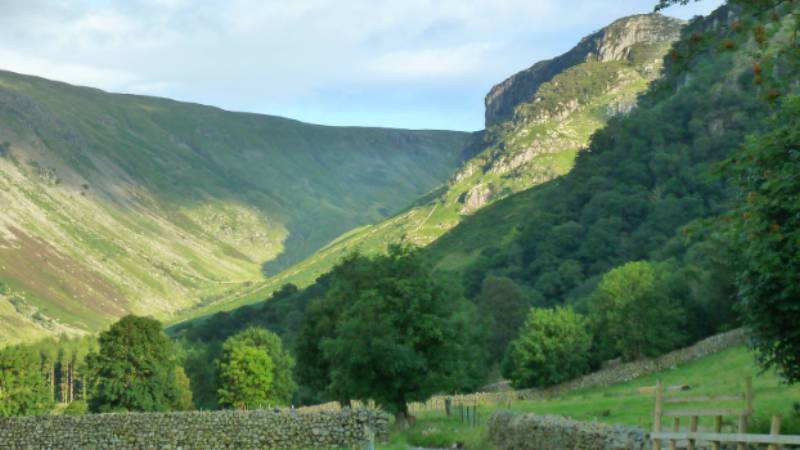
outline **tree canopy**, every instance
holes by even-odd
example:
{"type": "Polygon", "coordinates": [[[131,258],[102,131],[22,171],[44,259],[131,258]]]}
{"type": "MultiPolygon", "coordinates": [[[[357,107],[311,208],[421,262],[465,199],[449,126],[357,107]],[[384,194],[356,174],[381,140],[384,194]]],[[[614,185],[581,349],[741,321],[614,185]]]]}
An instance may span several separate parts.
{"type": "Polygon", "coordinates": [[[768,131],[751,137],[743,148],[728,161],[726,172],[732,176],[741,193],[736,206],[728,217],[734,251],[737,256],[739,272],[737,280],[738,294],[745,324],[750,328],[763,366],[777,368],[789,382],[800,382],[800,281],[800,177],[800,97],[785,99],[779,112],[772,121],[768,131]]]}
{"type": "Polygon", "coordinates": [[[284,350],[282,342],[278,336],[264,329],[251,327],[227,339],[223,345],[218,367],[219,399],[222,405],[243,409],[265,407],[272,405],[289,405],[296,387],[292,377],[294,359],[284,350]]]}
{"type": "MultiPolygon", "coordinates": [[[[318,301],[313,310],[320,311],[335,307],[340,311],[325,327],[316,327],[309,322],[318,319],[321,314],[308,314],[303,330],[310,335],[299,340],[315,344],[298,347],[299,359],[304,365],[310,359],[301,355],[304,349],[311,349],[328,371],[326,391],[336,399],[372,400],[401,417],[407,416],[407,402],[427,400],[433,393],[450,392],[473,385],[482,378],[478,365],[483,366],[485,355],[480,351],[481,343],[471,326],[474,320],[473,309],[459,293],[435,277],[416,251],[402,246],[391,246],[388,254],[371,257],[353,255],[332,271],[332,285],[326,296],[318,301]]],[[[301,373],[309,370],[301,366],[301,373]]]]}
{"type": "Polygon", "coordinates": [[[23,346],[11,346],[0,349],[0,416],[19,416],[39,414],[48,411],[53,403],[49,388],[49,384],[41,372],[39,355],[31,349],[23,346]]]}
{"type": "Polygon", "coordinates": [[[151,318],[127,315],[98,336],[99,350],[87,356],[87,363],[94,383],[89,408],[94,412],[127,411],[166,411],[172,408],[179,396],[179,391],[176,379],[176,367],[173,344],[163,332],[161,322],[151,318]]]}
{"type": "Polygon", "coordinates": [[[669,296],[669,290],[664,281],[663,275],[653,263],[643,261],[627,263],[608,272],[589,299],[589,310],[591,314],[596,341],[597,354],[607,358],[620,355],[626,360],[633,360],[650,356],[656,356],[679,345],[683,340],[682,328],[685,314],[680,304],[669,296]],[[606,353],[609,349],[616,353],[606,353]]]}
{"type": "Polygon", "coordinates": [[[550,309],[531,308],[526,320],[518,336],[511,344],[503,363],[503,375],[510,380],[515,388],[543,387],[557,384],[584,374],[589,368],[589,354],[592,344],[592,338],[588,331],[588,323],[583,317],[569,308],[558,307],[550,309]]]}

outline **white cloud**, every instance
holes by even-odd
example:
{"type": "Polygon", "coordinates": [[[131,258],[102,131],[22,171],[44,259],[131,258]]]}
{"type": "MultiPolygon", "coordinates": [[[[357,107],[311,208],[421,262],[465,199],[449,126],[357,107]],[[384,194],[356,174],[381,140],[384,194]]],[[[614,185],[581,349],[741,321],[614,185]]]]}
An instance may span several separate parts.
{"type": "Polygon", "coordinates": [[[368,75],[390,78],[423,78],[427,79],[467,75],[478,67],[489,49],[489,45],[468,45],[452,48],[402,50],[385,53],[365,62],[364,67],[368,75]]]}
{"type": "MultiPolygon", "coordinates": [[[[471,109],[475,125],[452,124],[459,128],[477,128],[482,116],[482,96],[493,84],[540,59],[568,50],[578,39],[621,16],[650,11],[655,0],[387,0],[202,0],[0,0],[0,69],[8,69],[111,90],[163,95],[235,109],[278,113],[300,103],[324,116],[326,110],[335,124],[350,90],[360,91],[359,98],[395,113],[399,101],[419,100],[427,106],[419,113],[447,117],[448,108],[471,109]]],[[[722,0],[707,0],[676,11],[685,15],[710,8],[722,0]]],[[[366,125],[383,114],[360,107],[366,125]]],[[[413,116],[411,109],[396,116],[413,116]]],[[[382,125],[400,125],[404,123],[378,123],[382,125]]]]}
{"type": "Polygon", "coordinates": [[[100,68],[96,66],[62,62],[25,55],[8,50],[0,49],[0,68],[15,72],[43,77],[80,85],[85,85],[110,90],[122,90],[129,84],[137,80],[137,76],[125,71],[100,68]]]}

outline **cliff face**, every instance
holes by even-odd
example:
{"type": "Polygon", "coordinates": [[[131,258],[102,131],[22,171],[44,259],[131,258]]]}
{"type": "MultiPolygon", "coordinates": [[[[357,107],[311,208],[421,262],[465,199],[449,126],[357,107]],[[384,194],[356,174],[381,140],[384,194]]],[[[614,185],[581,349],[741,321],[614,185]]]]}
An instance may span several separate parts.
{"type": "MultiPolygon", "coordinates": [[[[530,101],[540,86],[565,70],[589,60],[604,62],[628,60],[635,56],[633,51],[635,47],[645,45],[654,45],[667,41],[673,41],[678,38],[680,29],[685,22],[657,14],[649,14],[626,17],[618,20],[606,27],[584,38],[571,51],[552,59],[539,62],[529,68],[510,77],[492,88],[486,97],[485,102],[486,109],[485,114],[487,127],[497,124],[512,117],[516,106],[522,103],[530,101]]],[[[652,73],[649,77],[654,77],[658,73],[652,73]]]]}

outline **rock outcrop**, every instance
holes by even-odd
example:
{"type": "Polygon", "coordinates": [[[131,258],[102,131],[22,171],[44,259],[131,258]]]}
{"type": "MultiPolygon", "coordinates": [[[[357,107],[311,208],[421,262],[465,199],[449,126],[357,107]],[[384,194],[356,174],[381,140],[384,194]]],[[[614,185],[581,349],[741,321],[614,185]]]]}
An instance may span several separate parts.
{"type": "Polygon", "coordinates": [[[604,62],[630,59],[632,49],[637,45],[649,45],[677,39],[684,21],[657,14],[646,14],[626,17],[618,20],[606,27],[582,39],[579,44],[567,53],[552,59],[539,62],[527,69],[516,74],[493,87],[485,99],[485,118],[487,127],[499,123],[512,117],[515,106],[531,100],[541,84],[550,80],[558,74],[571,67],[592,59],[604,62]]]}

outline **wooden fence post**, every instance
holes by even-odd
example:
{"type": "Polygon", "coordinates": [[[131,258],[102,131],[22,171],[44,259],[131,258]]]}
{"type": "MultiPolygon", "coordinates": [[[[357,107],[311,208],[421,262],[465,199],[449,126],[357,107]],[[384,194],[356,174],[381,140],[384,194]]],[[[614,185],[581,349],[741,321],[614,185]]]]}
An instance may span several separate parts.
{"type": "MultiPolygon", "coordinates": [[[[715,416],[714,421],[714,433],[720,433],[722,428],[722,416],[715,416]]],[[[720,444],[722,444],[718,441],[714,441],[716,442],[712,442],[711,447],[712,450],[719,450],[720,448],[720,444]]]]}
{"type": "MultiPolygon", "coordinates": [[[[663,396],[664,392],[662,380],[658,379],[655,392],[655,406],[654,413],[653,432],[662,432],[663,400],[663,396]]],[[[653,439],[653,450],[661,450],[661,441],[658,439],[653,439]]]]}
{"type": "Polygon", "coordinates": [[[463,425],[464,421],[464,412],[463,403],[461,403],[459,404],[460,414],[460,421],[463,425]]]}
{"type": "MultiPolygon", "coordinates": [[[[770,431],[770,435],[780,435],[781,420],[781,416],[773,416],[772,418],[770,431]]],[[[783,447],[775,444],[768,445],[768,450],[781,450],[783,447]]]]}
{"type": "MultiPolygon", "coordinates": [[[[691,417],[690,426],[690,432],[694,433],[698,431],[698,416],[693,416],[691,417]]],[[[696,448],[696,442],[693,438],[688,440],[688,445],[687,450],[695,450],[696,448]]]]}
{"type": "MultiPolygon", "coordinates": [[[[672,431],[675,432],[679,432],[680,430],[680,418],[678,417],[674,417],[673,420],[672,431]]],[[[669,442],[669,449],[672,450],[677,450],[677,441],[674,439],[670,439],[669,442]]]]}
{"type": "Polygon", "coordinates": [[[451,400],[450,398],[446,398],[444,401],[444,403],[445,413],[447,417],[450,417],[451,413],[451,400]]]}
{"type": "MultiPolygon", "coordinates": [[[[745,380],[745,397],[746,407],[743,415],[739,416],[738,429],[738,434],[746,434],[749,415],[751,415],[753,411],[753,401],[752,378],[748,376],[745,380]]],[[[737,450],[746,450],[746,444],[741,442],[736,445],[737,450]]]]}

